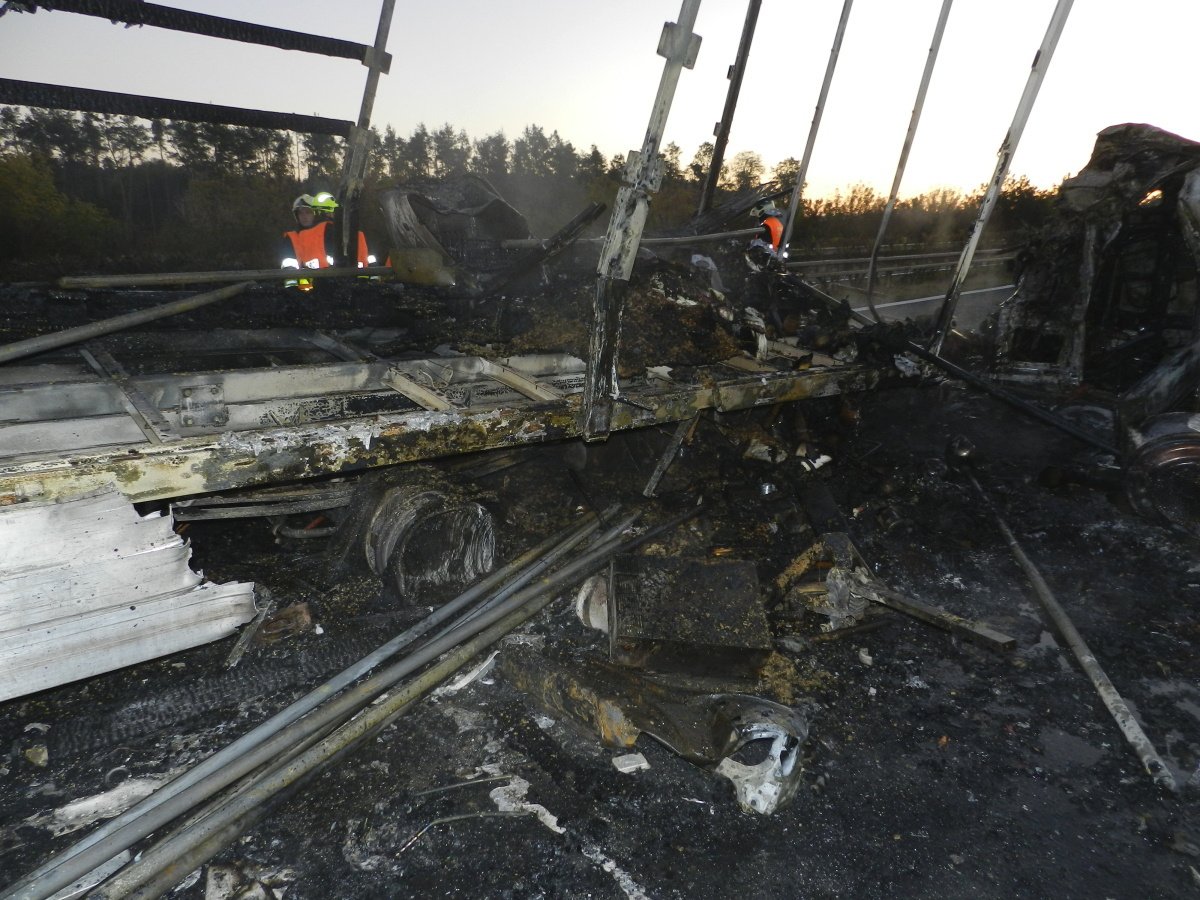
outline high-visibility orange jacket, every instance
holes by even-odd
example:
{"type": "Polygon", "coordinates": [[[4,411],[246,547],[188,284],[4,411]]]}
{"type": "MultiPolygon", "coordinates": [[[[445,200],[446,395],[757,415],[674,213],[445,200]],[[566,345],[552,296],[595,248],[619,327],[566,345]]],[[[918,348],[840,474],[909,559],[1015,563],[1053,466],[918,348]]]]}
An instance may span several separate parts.
{"type": "Polygon", "coordinates": [[[761,224],[769,232],[769,242],[773,250],[777,252],[780,248],[783,234],[784,227],[782,222],[778,217],[772,216],[768,216],[763,219],[761,224]]]}
{"type": "MultiPolygon", "coordinates": [[[[290,243],[295,256],[285,258],[281,267],[292,268],[324,268],[331,265],[334,257],[335,237],[330,228],[332,223],[328,221],[320,221],[309,228],[287,232],[283,235],[290,243]]],[[[357,263],[361,267],[372,263],[364,234],[360,231],[358,235],[357,248],[357,263]]]]}

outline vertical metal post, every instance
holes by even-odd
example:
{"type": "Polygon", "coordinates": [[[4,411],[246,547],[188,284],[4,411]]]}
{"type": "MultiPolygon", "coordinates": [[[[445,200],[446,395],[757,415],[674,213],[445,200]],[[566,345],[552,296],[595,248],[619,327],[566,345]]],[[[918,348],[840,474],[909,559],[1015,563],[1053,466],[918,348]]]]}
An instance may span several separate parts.
{"type": "Polygon", "coordinates": [[[845,0],[827,65],[826,71],[811,125],[803,155],[787,213],[784,231],[780,247],[780,256],[786,256],[794,225],[795,218],[798,213],[802,195],[802,191],[828,93],[837,62],[852,6],[853,0],[845,0]]]}
{"type": "Polygon", "coordinates": [[[370,122],[380,74],[390,71],[391,56],[385,51],[394,9],[395,0],[383,0],[374,45],[364,55],[363,63],[368,69],[359,116],[356,124],[349,135],[339,199],[340,231],[342,258],[351,266],[357,261],[358,198],[363,186],[372,142],[370,122]]]}
{"type": "Polygon", "coordinates": [[[939,314],[937,327],[928,349],[935,353],[940,353],[944,340],[952,325],[956,305],[984,228],[995,206],[1022,133],[1074,0],[1058,0],[1042,43],[1033,60],[1027,82],[1008,131],[1000,147],[996,166],[968,241],[961,254],[951,283],[939,314]]]}
{"type": "Polygon", "coordinates": [[[590,342],[583,402],[583,435],[586,440],[604,439],[609,433],[613,400],[617,394],[616,362],[623,297],[620,283],[627,282],[630,277],[647,215],[649,195],[659,188],[662,172],[659,147],[681,69],[694,67],[701,40],[692,30],[701,0],[683,0],[678,22],[664,24],[657,51],[666,61],[641,151],[630,152],[598,263],[593,326],[590,342]]]}
{"type": "Polygon", "coordinates": [[[716,138],[709,168],[700,198],[697,214],[701,215],[710,209],[719,179],[732,121],[740,93],[745,67],[753,37],[762,0],[750,0],[735,61],[727,73],[730,83],[721,119],[714,132],[716,138]]]}
{"type": "Polygon", "coordinates": [[[888,200],[884,210],[881,222],[870,256],[867,279],[866,302],[874,319],[879,322],[879,316],[874,306],[873,295],[876,277],[877,260],[897,198],[904,171],[919,122],[927,91],[938,54],[945,27],[953,0],[943,0],[912,112],[908,129],[903,145],[888,200]]]}

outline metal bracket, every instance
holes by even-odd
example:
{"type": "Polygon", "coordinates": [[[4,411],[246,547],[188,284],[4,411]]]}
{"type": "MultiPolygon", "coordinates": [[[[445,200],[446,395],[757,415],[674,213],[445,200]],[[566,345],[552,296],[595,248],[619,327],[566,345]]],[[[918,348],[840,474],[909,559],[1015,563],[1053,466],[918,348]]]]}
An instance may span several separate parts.
{"type": "Polygon", "coordinates": [[[702,39],[701,36],[680,27],[679,23],[671,22],[665,22],[661,33],[657,49],[657,54],[672,62],[677,62],[687,69],[693,69],[697,59],[702,39]]]}
{"type": "Polygon", "coordinates": [[[367,67],[376,69],[383,74],[390,74],[390,68],[392,60],[392,55],[385,51],[378,50],[374,47],[365,47],[362,56],[362,64],[367,67]]]}
{"type": "Polygon", "coordinates": [[[94,371],[111,380],[122,393],[122,402],[130,416],[151,444],[159,444],[177,439],[179,435],[162,414],[161,410],[146,397],[131,380],[128,374],[116,359],[107,351],[95,345],[79,349],[80,354],[94,371]]]}
{"type": "Polygon", "coordinates": [[[195,428],[218,427],[228,424],[229,419],[228,408],[224,399],[223,384],[197,384],[180,387],[179,420],[183,428],[195,428]]]}

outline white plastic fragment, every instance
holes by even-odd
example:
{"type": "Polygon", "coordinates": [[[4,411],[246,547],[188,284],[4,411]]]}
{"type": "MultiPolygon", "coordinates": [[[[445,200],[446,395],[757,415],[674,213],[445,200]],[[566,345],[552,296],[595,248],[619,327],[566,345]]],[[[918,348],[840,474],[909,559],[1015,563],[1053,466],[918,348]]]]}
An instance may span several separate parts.
{"type": "Polygon", "coordinates": [[[715,771],[732,782],[738,804],[745,812],[769,815],[789,801],[798,787],[800,766],[798,742],[785,730],[771,723],[762,723],[747,730],[748,735],[755,739],[770,740],[771,744],[766,758],[754,765],[747,765],[728,757],[721,760],[715,771]]]}
{"type": "Polygon", "coordinates": [[[617,771],[627,774],[637,771],[650,769],[650,765],[644,756],[640,753],[632,753],[623,755],[613,758],[612,762],[617,771]]]}
{"type": "Polygon", "coordinates": [[[466,687],[490,670],[499,651],[495,650],[483,662],[435,690],[432,695],[435,698],[454,694],[466,687]]]}

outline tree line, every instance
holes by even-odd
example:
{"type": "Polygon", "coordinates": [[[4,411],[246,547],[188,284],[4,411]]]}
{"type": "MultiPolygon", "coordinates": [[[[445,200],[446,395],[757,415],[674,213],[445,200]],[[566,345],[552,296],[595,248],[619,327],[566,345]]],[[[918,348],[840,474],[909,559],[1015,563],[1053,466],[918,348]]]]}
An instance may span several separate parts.
{"type": "MultiPolygon", "coordinates": [[[[216,124],[144,119],[53,110],[0,107],[0,189],[10,202],[0,223],[0,277],[11,278],[71,270],[134,271],[271,267],[279,234],[291,227],[290,202],[298,193],[337,189],[345,144],[340,138],[216,124]]],[[[406,137],[389,126],[376,131],[362,201],[364,227],[375,242],[387,240],[374,198],[379,190],[469,174],[486,177],[529,221],[533,234],[549,235],[591,201],[612,203],[625,165],[624,155],[606,156],[594,145],[582,152],[555,131],[531,124],[510,140],[502,130],[478,139],[448,123],[434,130],[421,123],[406,137]]],[[[886,198],[861,183],[824,198],[805,198],[793,245],[870,243],[877,229],[886,198]]],[[[899,244],[963,239],[978,207],[982,189],[970,194],[940,189],[900,202],[888,235],[899,244]]],[[[663,182],[651,204],[650,231],[682,227],[693,215],[712,159],[713,144],[704,142],[685,164],[681,147],[668,143],[662,150],[663,182]]],[[[715,202],[771,178],[790,189],[800,164],[789,158],[769,171],[758,153],[743,150],[723,164],[715,202]]],[[[1037,226],[1046,215],[1052,195],[1017,177],[1007,183],[994,220],[998,234],[1037,226]]]]}

